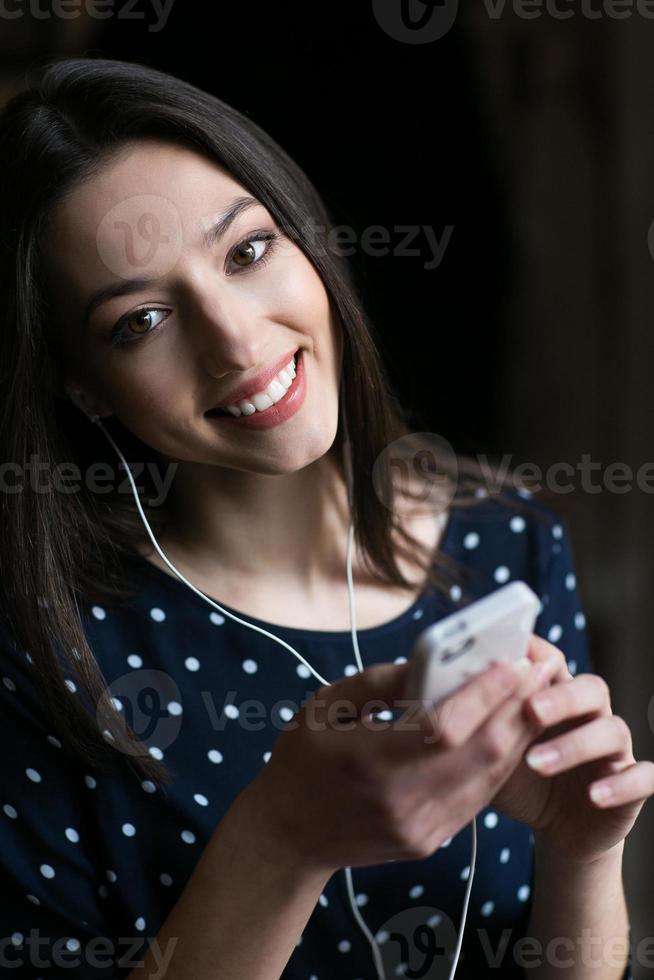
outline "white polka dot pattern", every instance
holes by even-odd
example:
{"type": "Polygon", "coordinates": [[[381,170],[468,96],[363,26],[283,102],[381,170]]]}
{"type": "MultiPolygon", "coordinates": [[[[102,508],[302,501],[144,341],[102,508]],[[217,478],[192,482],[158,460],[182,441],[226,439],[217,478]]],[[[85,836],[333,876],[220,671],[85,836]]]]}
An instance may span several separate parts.
{"type": "MultiPolygon", "coordinates": [[[[62,941],[68,951],[77,951],[112,925],[114,910],[120,907],[125,929],[139,942],[156,935],[193,871],[217,824],[240,791],[269,763],[282,727],[297,725],[297,711],[320,684],[310,669],[279,644],[224,617],[166,573],[149,565],[146,585],[131,605],[89,604],[85,621],[89,642],[107,679],[133,679],[156,670],[171,678],[158,700],[140,699],[150,712],[140,730],[150,758],[170,766],[174,782],[161,790],[154,778],[110,777],[90,765],[72,764],[68,747],[42,715],[42,706],[31,684],[28,659],[9,656],[9,641],[0,646],[0,736],[10,748],[0,774],[0,927],[17,947],[35,926],[62,941]],[[177,734],[169,738],[170,724],[177,724],[177,734]]],[[[413,642],[425,625],[511,581],[526,581],[539,596],[540,606],[535,632],[564,651],[571,674],[592,670],[587,648],[586,625],[565,525],[547,506],[518,491],[511,507],[481,495],[473,508],[451,515],[441,547],[472,574],[456,575],[441,595],[423,594],[402,616],[357,635],[364,665],[407,662],[413,642]],[[541,508],[547,520],[539,520],[531,508],[541,508]]],[[[396,914],[411,915],[432,930],[448,920],[458,929],[465,889],[470,877],[471,829],[469,823],[420,861],[395,861],[352,869],[355,904],[381,947],[390,942],[396,914]]],[[[477,815],[478,853],[464,942],[470,975],[485,976],[484,950],[474,945],[477,930],[509,928],[522,921],[533,896],[533,835],[530,829],[488,806],[477,815]]],[[[285,967],[284,980],[358,980],[374,976],[370,948],[349,907],[345,877],[341,871],[327,881],[285,967]]],[[[346,680],[358,674],[349,631],[285,631],[270,626],[326,678],[346,680]]],[[[117,714],[132,717],[139,704],[128,685],[110,693],[117,714]]],[[[70,696],[81,696],[71,675],[64,680],[70,696]]],[[[377,721],[389,722],[393,714],[376,706],[377,721]]],[[[394,975],[406,975],[408,963],[404,953],[394,975]]]]}

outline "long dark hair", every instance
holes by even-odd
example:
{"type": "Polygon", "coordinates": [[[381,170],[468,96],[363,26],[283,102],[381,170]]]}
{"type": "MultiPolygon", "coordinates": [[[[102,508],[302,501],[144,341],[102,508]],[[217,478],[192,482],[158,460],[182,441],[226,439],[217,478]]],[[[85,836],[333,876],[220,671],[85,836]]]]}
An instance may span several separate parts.
{"type": "MultiPolygon", "coordinates": [[[[78,182],[95,174],[130,140],[152,137],[185,145],[219,163],[266,207],[279,226],[296,241],[321,277],[344,334],[342,389],[350,438],[355,536],[366,566],[379,581],[409,589],[414,587],[399,570],[395,555],[412,556],[426,570],[428,583],[439,590],[450,587],[460,569],[437,549],[433,555],[398,524],[392,502],[395,489],[385,447],[415,431],[420,416],[403,411],[383,368],[375,332],[359,301],[355,270],[325,243],[334,218],[304,172],[264,130],[229,105],[181,80],[146,66],[106,59],[76,58],[51,61],[29,72],[24,89],[11,99],[0,116],[0,241],[2,408],[0,419],[0,453],[3,460],[22,462],[35,457],[48,473],[71,460],[83,469],[94,461],[117,462],[106,438],[64,396],[56,332],[57,314],[46,291],[41,244],[54,204],[78,182]]],[[[130,493],[93,494],[84,486],[75,494],[35,492],[25,485],[19,493],[1,493],[0,573],[3,617],[16,645],[28,652],[45,710],[72,754],[89,765],[114,770],[119,756],[139,775],[165,785],[171,781],[168,767],[151,756],[108,700],[106,681],[84,635],[80,602],[116,603],[134,594],[136,545],[149,541],[130,493]],[[64,681],[73,675],[94,711],[88,712],[64,681]]],[[[451,508],[472,506],[480,499],[481,471],[472,460],[452,458],[416,435],[430,470],[457,483],[451,508]]],[[[115,418],[103,420],[127,458],[146,462],[141,502],[155,535],[166,526],[166,507],[148,504],[153,490],[149,466],[163,463],[158,453],[142,443],[115,418]]],[[[334,445],[336,462],[344,479],[342,413],[334,445]]]]}

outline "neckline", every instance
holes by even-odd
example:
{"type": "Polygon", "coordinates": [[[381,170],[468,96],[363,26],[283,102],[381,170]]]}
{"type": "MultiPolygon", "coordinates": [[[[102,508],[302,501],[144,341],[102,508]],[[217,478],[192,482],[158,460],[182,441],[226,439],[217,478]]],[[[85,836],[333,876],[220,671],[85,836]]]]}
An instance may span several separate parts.
{"type": "MultiPolygon", "coordinates": [[[[208,596],[226,611],[254,625],[273,633],[280,633],[292,637],[337,642],[352,642],[352,629],[335,631],[325,630],[317,630],[288,626],[259,619],[226,604],[214,596],[208,596]]],[[[179,579],[170,575],[140,554],[136,559],[140,566],[146,566],[145,570],[167,590],[188,603],[210,614],[215,613],[222,616],[220,612],[191,590],[179,579]]],[[[374,638],[399,628],[411,619],[418,608],[434,590],[427,584],[411,606],[393,619],[375,626],[356,629],[357,638],[374,638]]],[[[451,510],[441,534],[439,551],[447,553],[453,532],[454,517],[456,512],[451,510]]],[[[225,622],[235,622],[230,618],[225,616],[225,622]]]]}

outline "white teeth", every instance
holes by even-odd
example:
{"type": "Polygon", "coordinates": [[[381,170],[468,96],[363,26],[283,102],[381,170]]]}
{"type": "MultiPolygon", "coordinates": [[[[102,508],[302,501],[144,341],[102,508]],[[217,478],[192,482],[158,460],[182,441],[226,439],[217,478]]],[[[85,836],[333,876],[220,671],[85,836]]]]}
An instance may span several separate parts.
{"type": "Polygon", "coordinates": [[[258,393],[252,396],[250,400],[254,405],[257,410],[261,411],[272,406],[274,403],[272,397],[267,393],[268,389],[267,389],[262,393],[258,393]]]}
{"type": "Polygon", "coordinates": [[[275,378],[270,383],[266,391],[266,392],[275,404],[285,395],[288,385],[284,384],[279,378],[275,378]]]}
{"type": "Polygon", "coordinates": [[[257,411],[263,411],[282,399],[296,376],[295,359],[291,359],[269,384],[264,391],[255,394],[235,404],[224,406],[233,416],[250,415],[257,411]]]}

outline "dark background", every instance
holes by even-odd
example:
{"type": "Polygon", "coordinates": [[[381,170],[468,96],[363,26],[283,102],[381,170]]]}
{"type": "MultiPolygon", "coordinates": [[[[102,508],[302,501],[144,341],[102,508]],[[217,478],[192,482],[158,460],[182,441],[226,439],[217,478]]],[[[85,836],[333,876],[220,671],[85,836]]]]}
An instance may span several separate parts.
{"type": "MultiPolygon", "coordinates": [[[[0,23],[3,96],[20,88],[23,69],[49,56],[86,54],[137,61],[176,74],[236,107],[266,129],[305,170],[342,223],[360,233],[376,224],[390,232],[388,255],[355,252],[365,306],[375,324],[388,370],[404,402],[423,412],[430,428],[462,451],[548,466],[562,462],[577,467],[585,453],[597,464],[591,490],[576,476],[557,479],[572,488],[549,496],[570,529],[595,667],[610,683],[613,707],[632,727],[635,758],[654,758],[654,670],[651,639],[654,622],[654,481],[617,490],[604,479],[610,464],[623,463],[633,470],[654,461],[652,270],[648,233],[654,217],[654,23],[634,10],[618,21],[595,0],[593,20],[572,1],[558,4],[573,15],[566,20],[545,10],[528,20],[508,4],[497,17],[480,1],[459,12],[449,32],[427,43],[409,43],[384,30],[370,2],[214,4],[175,0],[166,26],[153,32],[158,17],[147,0],[140,0],[127,20],[117,2],[112,18],[33,18],[25,4],[25,16],[0,23]],[[452,231],[439,266],[425,269],[433,254],[423,233],[407,243],[420,254],[399,255],[404,225],[432,227],[439,241],[447,225],[452,231]]],[[[651,934],[654,908],[652,810],[648,803],[626,843],[625,882],[636,942],[651,934]]]]}

